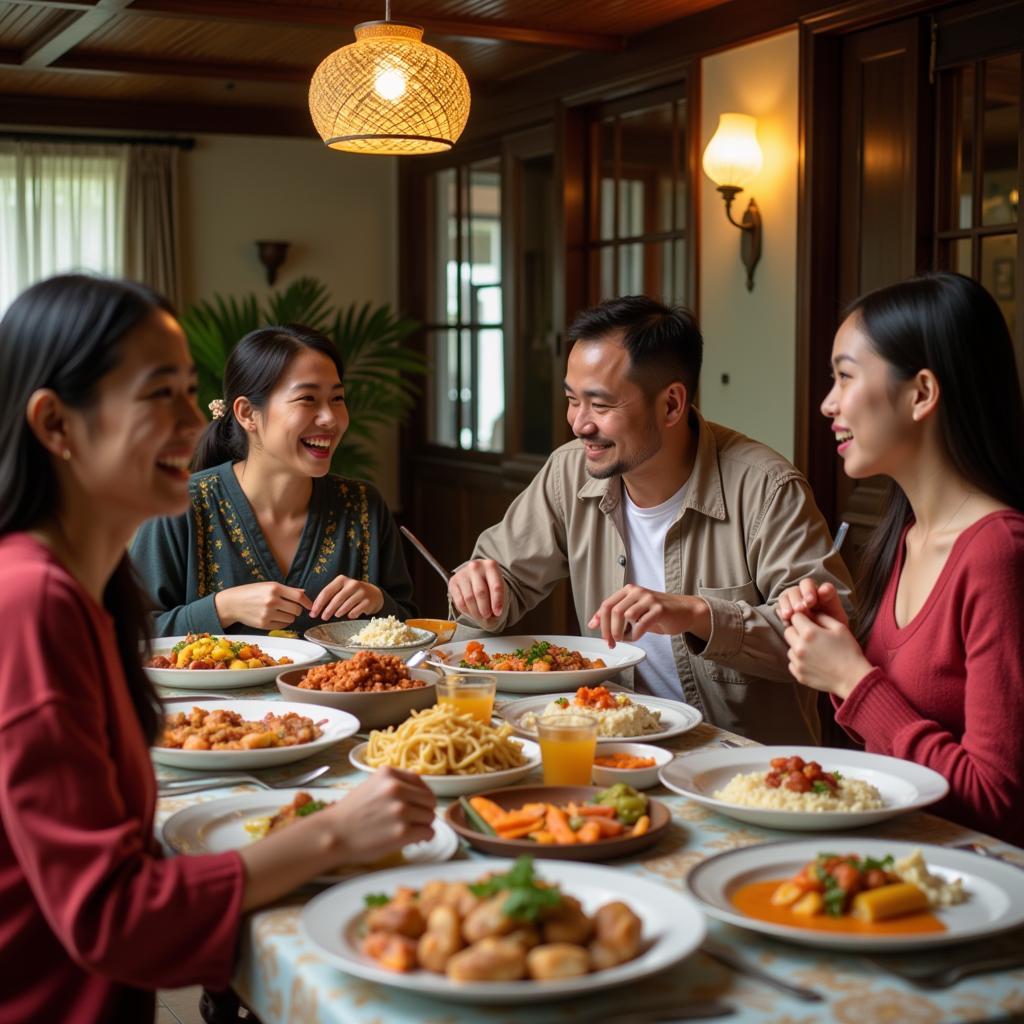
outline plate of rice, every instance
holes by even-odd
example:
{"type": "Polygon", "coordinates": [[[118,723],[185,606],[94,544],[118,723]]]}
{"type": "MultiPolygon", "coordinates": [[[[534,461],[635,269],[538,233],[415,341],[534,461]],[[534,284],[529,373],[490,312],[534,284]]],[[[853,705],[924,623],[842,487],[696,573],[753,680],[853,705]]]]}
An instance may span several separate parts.
{"type": "Polygon", "coordinates": [[[582,713],[593,715],[598,721],[597,743],[602,744],[628,739],[640,742],[656,742],[684,733],[701,723],[702,715],[695,707],[679,702],[600,686],[591,688],[581,687],[575,692],[553,694],[516,700],[503,705],[497,713],[521,735],[533,738],[537,736],[537,721],[541,716],[582,713]]]}
{"type": "Polygon", "coordinates": [[[837,748],[793,746],[756,746],[707,750],[680,757],[662,768],[658,777],[666,787],[724,815],[761,827],[799,831],[828,831],[861,827],[927,806],[945,797],[949,785],[939,773],[914,763],[887,756],[837,748]]]}
{"type": "Polygon", "coordinates": [[[363,620],[329,622],[313,627],[305,632],[306,639],[325,648],[342,659],[350,658],[362,651],[371,651],[378,654],[389,654],[406,660],[418,651],[430,648],[437,641],[437,634],[429,630],[409,626],[394,616],[386,616],[363,620]]]}

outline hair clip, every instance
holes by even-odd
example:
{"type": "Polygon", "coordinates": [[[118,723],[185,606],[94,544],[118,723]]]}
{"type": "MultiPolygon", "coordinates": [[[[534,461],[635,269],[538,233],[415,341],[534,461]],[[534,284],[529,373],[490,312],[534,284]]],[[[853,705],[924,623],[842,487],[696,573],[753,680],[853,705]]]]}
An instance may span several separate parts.
{"type": "Polygon", "coordinates": [[[227,411],[227,407],[225,401],[220,398],[216,398],[208,403],[208,408],[211,414],[213,420],[218,420],[225,416],[227,411]]]}

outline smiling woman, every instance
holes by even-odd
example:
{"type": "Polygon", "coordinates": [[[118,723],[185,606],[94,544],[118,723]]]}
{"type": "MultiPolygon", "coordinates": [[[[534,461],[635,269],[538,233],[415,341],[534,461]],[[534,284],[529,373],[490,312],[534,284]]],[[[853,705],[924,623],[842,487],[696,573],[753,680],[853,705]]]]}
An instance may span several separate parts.
{"type": "Polygon", "coordinates": [[[415,614],[411,585],[392,518],[378,492],[368,483],[328,475],[331,459],[349,425],[340,355],[330,340],[310,328],[290,324],[252,331],[234,348],[225,368],[223,397],[199,445],[190,486],[191,510],[186,515],[147,523],[135,538],[131,554],[157,605],[156,633],[219,632],[238,625],[263,630],[286,628],[302,631],[324,620],[382,613],[405,617],[415,614]]]}
{"type": "Polygon", "coordinates": [[[0,645],[0,908],[0,1020],[14,1024],[55,1020],[102,1022],[153,1020],[156,988],[200,983],[222,989],[231,979],[242,913],[272,900],[340,863],[366,863],[432,835],[433,796],[417,778],[386,770],[319,813],[245,851],[164,859],[153,829],[157,793],[148,747],[160,730],[158,706],[140,662],[149,627],[125,551],[130,536],[148,516],[181,514],[189,505],[188,465],[203,423],[195,402],[195,372],[184,335],[163,300],[139,285],[71,274],[37,284],[16,300],[0,323],[0,495],[0,620],[13,642],[0,645]]]}

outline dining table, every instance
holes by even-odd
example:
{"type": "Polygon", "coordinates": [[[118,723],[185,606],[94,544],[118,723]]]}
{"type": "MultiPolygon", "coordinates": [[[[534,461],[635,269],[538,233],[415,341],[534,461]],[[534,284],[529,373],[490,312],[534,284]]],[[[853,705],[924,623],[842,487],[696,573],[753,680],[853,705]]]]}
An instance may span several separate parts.
{"type": "MultiPolygon", "coordinates": [[[[242,925],[237,969],[231,984],[242,1001],[265,1024],[564,1024],[643,1024],[647,1022],[721,1018],[769,1024],[937,1024],[944,1021],[1024,1020],[1024,930],[963,946],[914,953],[864,956],[784,942],[708,918],[707,938],[698,951],[672,968],[620,988],[564,1000],[516,1005],[471,1005],[428,997],[346,975],[330,964],[300,930],[302,907],[322,889],[311,885],[274,904],[249,914],[242,925]],[[1019,966],[966,977],[943,989],[926,988],[912,979],[922,971],[973,963],[980,955],[1000,951],[1019,966]],[[801,996],[757,976],[757,972],[807,991],[801,996]]],[[[672,823],[655,845],[606,865],[682,892],[688,872],[711,855],[742,847],[807,836],[757,827],[721,815],[659,785],[646,793],[669,807],[672,823]]],[[[920,810],[852,832],[829,833],[831,846],[841,834],[855,846],[855,835],[981,850],[1019,866],[1024,888],[1024,850],[920,810]]],[[[317,796],[347,790],[368,777],[349,763],[348,753],[362,738],[358,735],[337,744],[320,757],[259,773],[269,781],[284,779],[315,762],[328,764],[329,771],[315,782],[317,796]]],[[[758,744],[705,722],[660,744],[679,758],[710,749],[758,744]]],[[[172,815],[197,803],[252,791],[243,785],[159,799],[156,830],[172,815]]],[[[276,688],[263,686],[223,694],[231,698],[276,699],[276,688]]],[[[489,858],[463,844],[456,856],[478,861],[484,874],[489,858]]],[[[156,765],[159,781],[196,774],[156,765]]],[[[519,696],[498,691],[496,707],[519,696]]],[[[519,784],[541,782],[539,771],[519,784]]],[[[189,697],[189,690],[161,691],[189,697]]]]}

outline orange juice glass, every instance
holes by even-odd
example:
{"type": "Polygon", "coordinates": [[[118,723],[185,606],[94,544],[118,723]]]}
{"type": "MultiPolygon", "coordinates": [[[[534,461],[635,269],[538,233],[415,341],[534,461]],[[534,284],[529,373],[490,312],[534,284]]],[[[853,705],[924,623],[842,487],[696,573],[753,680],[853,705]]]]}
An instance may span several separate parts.
{"type": "Polygon", "coordinates": [[[598,721],[593,715],[575,714],[545,715],[538,720],[537,727],[542,758],[544,784],[549,785],[568,785],[587,786],[591,784],[592,767],[595,754],[598,721]]]}
{"type": "Polygon", "coordinates": [[[450,674],[436,684],[437,704],[451,704],[460,714],[468,714],[480,721],[489,724],[492,716],[496,689],[496,677],[491,675],[465,675],[450,674]]]}

